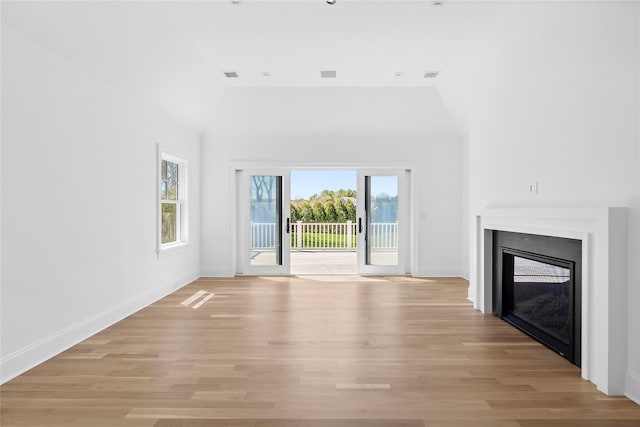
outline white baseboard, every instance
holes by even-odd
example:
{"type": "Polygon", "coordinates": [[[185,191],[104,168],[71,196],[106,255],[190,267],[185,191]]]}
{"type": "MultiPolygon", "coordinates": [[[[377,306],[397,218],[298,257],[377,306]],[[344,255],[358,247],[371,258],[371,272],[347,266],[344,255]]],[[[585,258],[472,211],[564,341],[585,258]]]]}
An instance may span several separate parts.
{"type": "Polygon", "coordinates": [[[462,277],[462,271],[457,268],[424,268],[422,269],[418,269],[418,271],[413,273],[413,277],[462,277]]]}
{"type": "Polygon", "coordinates": [[[221,268],[203,268],[200,272],[200,277],[223,277],[221,278],[234,277],[235,275],[234,271],[229,271],[229,269],[221,268]]]}
{"type": "Polygon", "coordinates": [[[468,294],[467,299],[475,304],[476,302],[476,295],[475,288],[469,286],[468,290],[468,294]]]}
{"type": "Polygon", "coordinates": [[[111,308],[81,321],[43,339],[27,346],[5,357],[0,360],[0,385],[33,368],[38,365],[119,321],[199,278],[199,273],[194,273],[126,301],[111,308]]]}
{"type": "Polygon", "coordinates": [[[625,396],[639,405],[640,405],[640,374],[627,370],[625,378],[626,385],[625,390],[625,396]]]}

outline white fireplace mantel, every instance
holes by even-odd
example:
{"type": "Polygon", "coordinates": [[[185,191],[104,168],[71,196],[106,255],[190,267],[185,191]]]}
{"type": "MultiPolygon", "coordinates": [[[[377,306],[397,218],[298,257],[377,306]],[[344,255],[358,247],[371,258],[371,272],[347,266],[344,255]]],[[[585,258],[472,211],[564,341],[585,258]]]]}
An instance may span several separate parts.
{"type": "Polygon", "coordinates": [[[492,313],[492,230],[498,230],[577,239],[582,241],[582,377],[594,383],[600,390],[609,395],[624,395],[627,360],[627,255],[626,208],[604,207],[600,208],[517,208],[483,209],[474,214],[475,223],[472,229],[472,260],[469,293],[469,299],[474,302],[474,307],[486,313],[492,313]]]}

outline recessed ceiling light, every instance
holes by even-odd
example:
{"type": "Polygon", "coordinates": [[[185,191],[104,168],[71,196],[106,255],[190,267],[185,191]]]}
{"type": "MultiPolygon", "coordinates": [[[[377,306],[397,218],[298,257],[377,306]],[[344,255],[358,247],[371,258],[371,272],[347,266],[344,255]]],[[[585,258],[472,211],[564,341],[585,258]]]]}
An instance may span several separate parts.
{"type": "Polygon", "coordinates": [[[240,4],[240,0],[231,0],[231,4],[238,5],[240,4]]]}
{"type": "Polygon", "coordinates": [[[320,77],[323,78],[336,78],[337,76],[337,71],[333,70],[322,70],[320,74],[320,77]]]}
{"type": "Polygon", "coordinates": [[[432,6],[439,7],[441,7],[445,5],[445,0],[435,0],[433,1],[432,2],[432,6]]]}
{"type": "Polygon", "coordinates": [[[270,72],[266,71],[262,71],[264,72],[261,72],[261,75],[265,77],[269,77],[270,76],[270,72]]]}
{"type": "Polygon", "coordinates": [[[436,78],[438,76],[439,72],[435,71],[428,71],[424,74],[424,78],[436,78]]]}
{"type": "Polygon", "coordinates": [[[237,72],[233,71],[227,71],[229,72],[224,72],[225,77],[228,78],[237,78],[239,77],[237,72]]]}
{"type": "Polygon", "coordinates": [[[397,77],[401,77],[403,74],[403,72],[398,71],[393,74],[397,77]]]}

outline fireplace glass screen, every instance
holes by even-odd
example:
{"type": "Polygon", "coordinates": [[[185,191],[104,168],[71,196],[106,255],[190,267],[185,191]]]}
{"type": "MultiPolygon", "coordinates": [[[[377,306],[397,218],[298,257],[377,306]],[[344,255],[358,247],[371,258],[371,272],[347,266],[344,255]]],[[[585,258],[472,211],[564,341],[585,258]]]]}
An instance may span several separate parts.
{"type": "Polygon", "coordinates": [[[570,343],[572,331],[571,291],[572,293],[571,273],[569,269],[516,256],[513,256],[513,301],[512,314],[552,336],[566,344],[570,343]]]}

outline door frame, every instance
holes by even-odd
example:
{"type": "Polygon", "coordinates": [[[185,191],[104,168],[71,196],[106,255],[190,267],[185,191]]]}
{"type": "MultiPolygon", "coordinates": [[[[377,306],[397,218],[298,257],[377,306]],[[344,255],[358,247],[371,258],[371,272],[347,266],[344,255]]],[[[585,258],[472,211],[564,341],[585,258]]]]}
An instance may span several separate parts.
{"type": "Polygon", "coordinates": [[[418,194],[414,184],[417,167],[411,162],[368,162],[364,163],[348,162],[315,162],[293,161],[289,162],[275,161],[255,161],[251,160],[241,161],[232,160],[228,164],[227,174],[229,184],[228,191],[230,210],[228,239],[227,244],[230,259],[225,276],[248,275],[242,272],[240,235],[238,231],[239,226],[240,202],[237,196],[239,185],[238,172],[250,169],[270,170],[277,169],[290,171],[294,169],[343,170],[354,170],[358,171],[362,169],[374,170],[404,170],[406,174],[406,189],[409,195],[408,212],[408,238],[406,239],[405,274],[410,275],[417,271],[417,236],[417,220],[418,194]]]}
{"type": "Polygon", "coordinates": [[[237,186],[236,191],[236,210],[238,221],[235,227],[238,239],[236,258],[236,274],[241,275],[290,275],[290,269],[290,182],[290,169],[282,168],[248,168],[236,171],[237,186]],[[250,225],[250,176],[282,176],[282,181],[280,200],[281,206],[280,231],[281,263],[277,265],[250,265],[251,240],[252,236],[248,226],[250,225]]]}

